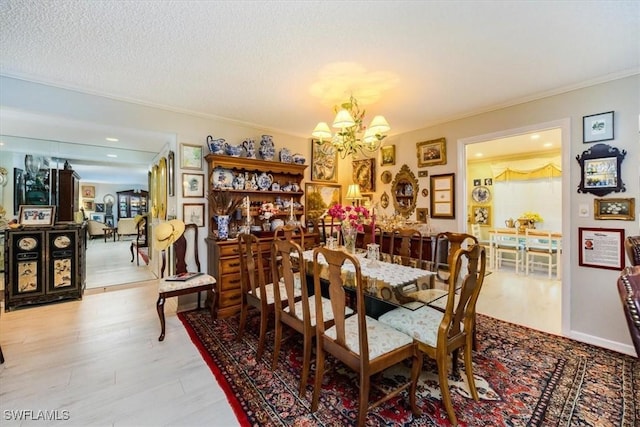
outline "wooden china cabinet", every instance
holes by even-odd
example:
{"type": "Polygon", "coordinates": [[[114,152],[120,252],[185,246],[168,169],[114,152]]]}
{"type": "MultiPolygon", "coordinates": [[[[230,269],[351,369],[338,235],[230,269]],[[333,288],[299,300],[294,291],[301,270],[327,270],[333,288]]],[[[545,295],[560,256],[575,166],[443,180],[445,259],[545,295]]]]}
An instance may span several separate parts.
{"type": "MultiPolygon", "coordinates": [[[[224,191],[243,197],[248,196],[253,203],[274,202],[278,198],[299,203],[303,201],[302,182],[307,165],[210,154],[205,157],[208,165],[208,175],[207,184],[209,192],[224,191]],[[281,188],[297,183],[297,191],[273,191],[271,186],[267,189],[263,188],[253,189],[249,186],[242,189],[231,189],[234,177],[241,176],[250,179],[267,176],[272,183],[278,183],[281,188]]],[[[213,297],[214,313],[216,317],[228,317],[240,312],[241,292],[241,274],[237,239],[217,240],[214,235],[215,225],[213,208],[209,202],[208,214],[209,224],[209,234],[207,238],[208,273],[216,278],[217,282],[213,297]]],[[[256,232],[259,238],[262,253],[268,257],[273,232],[256,232]]],[[[254,224],[259,225],[259,206],[252,206],[249,213],[254,219],[254,224]]],[[[276,216],[286,221],[291,212],[288,208],[276,216]]],[[[304,212],[304,208],[294,209],[294,214],[299,221],[304,212]]],[[[317,235],[305,238],[305,244],[314,245],[317,235]]],[[[265,259],[265,272],[269,272],[270,263],[265,259]]],[[[246,217],[246,211],[242,209],[242,216],[246,217]]]]}

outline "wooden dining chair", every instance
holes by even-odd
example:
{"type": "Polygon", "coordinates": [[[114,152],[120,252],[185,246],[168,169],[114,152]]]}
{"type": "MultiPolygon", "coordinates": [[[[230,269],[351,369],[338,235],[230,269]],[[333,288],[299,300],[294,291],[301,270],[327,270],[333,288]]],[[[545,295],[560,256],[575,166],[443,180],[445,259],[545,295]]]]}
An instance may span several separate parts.
{"type": "Polygon", "coordinates": [[[286,224],[277,227],[274,231],[274,239],[287,240],[291,241],[292,240],[298,241],[300,246],[304,249],[305,247],[305,230],[303,226],[299,224],[286,224]]]}
{"type": "Polygon", "coordinates": [[[450,354],[453,362],[453,370],[457,372],[457,358],[459,349],[464,349],[464,359],[467,381],[473,398],[478,402],[479,399],[473,375],[472,352],[476,313],[476,304],[484,280],[486,265],[486,252],[482,246],[475,244],[467,248],[459,248],[452,257],[451,272],[448,281],[448,292],[445,311],[427,305],[414,311],[401,307],[390,311],[379,317],[379,321],[413,337],[418,344],[418,349],[436,361],[443,404],[446,410],[451,423],[457,426],[457,420],[451,399],[448,381],[448,360],[450,354]],[[462,280],[460,290],[456,293],[459,281],[459,274],[464,261],[468,262],[468,272],[462,280]]]}
{"type": "MultiPolygon", "coordinates": [[[[255,308],[260,314],[260,326],[258,347],[256,355],[258,360],[262,357],[265,345],[268,323],[275,310],[275,295],[273,282],[267,283],[264,261],[264,256],[260,246],[260,241],[255,235],[243,233],[238,236],[238,243],[241,271],[241,309],[237,340],[241,340],[246,326],[249,308],[255,308]]],[[[285,295],[283,291],[279,294],[285,295]]]]}
{"type": "Polygon", "coordinates": [[[357,242],[360,242],[357,246],[363,249],[366,249],[368,244],[374,243],[380,245],[381,248],[382,242],[382,230],[379,225],[363,224],[363,230],[360,234],[362,238],[358,238],[357,242]]]}
{"type": "Polygon", "coordinates": [[[436,276],[440,281],[447,282],[450,275],[453,258],[458,249],[474,244],[478,244],[478,239],[473,235],[465,233],[447,232],[441,232],[436,236],[436,240],[434,254],[434,271],[436,272],[436,276]],[[443,245],[446,245],[446,264],[443,263],[436,259],[443,245]]]}
{"type": "Polygon", "coordinates": [[[316,310],[316,344],[316,373],[312,404],[312,411],[317,412],[325,367],[325,354],[328,353],[358,374],[359,380],[358,426],[364,425],[369,409],[378,406],[408,389],[411,409],[416,416],[421,414],[416,404],[416,388],[422,360],[421,353],[417,351],[417,346],[411,337],[366,315],[364,291],[360,263],[356,257],[341,250],[333,250],[321,247],[314,249],[314,290],[317,308],[321,306],[321,270],[327,266],[320,266],[319,258],[324,258],[328,266],[328,291],[331,302],[330,307],[335,324],[327,330],[324,325],[326,314],[321,310],[316,310]],[[372,376],[407,359],[412,359],[411,379],[392,390],[385,391],[384,396],[371,404],[369,395],[372,376]],[[352,264],[353,277],[356,296],[356,314],[348,317],[343,279],[343,266],[346,262],[352,264]]]}
{"type": "Polygon", "coordinates": [[[392,231],[391,247],[390,254],[391,252],[393,262],[402,265],[410,265],[414,267],[419,268],[422,258],[422,234],[419,230],[412,228],[398,228],[392,231]],[[411,256],[415,253],[416,257],[411,256]]]}
{"type": "MultiPolygon", "coordinates": [[[[299,389],[300,398],[304,396],[311,362],[312,341],[316,334],[316,300],[314,295],[309,296],[309,291],[307,287],[306,274],[295,274],[294,271],[300,261],[304,263],[303,258],[303,250],[301,246],[291,240],[274,240],[271,247],[272,275],[274,281],[285,285],[274,287],[275,295],[275,335],[272,370],[277,368],[284,324],[303,336],[303,365],[299,389]]],[[[321,297],[321,310],[324,314],[325,329],[333,324],[333,318],[328,306],[331,303],[329,299],[321,297]]],[[[353,310],[347,309],[350,314],[353,310]]]]}
{"type": "MultiPolygon", "coordinates": [[[[212,293],[216,282],[213,276],[206,274],[202,274],[196,277],[183,281],[173,281],[163,277],[166,264],[166,252],[162,250],[162,256],[161,279],[159,285],[158,298],[156,306],[161,325],[161,333],[158,340],[163,342],[165,335],[165,327],[164,304],[167,298],[196,293],[197,295],[197,307],[199,310],[201,304],[200,293],[205,292],[212,293]]],[[[189,272],[201,272],[201,268],[198,253],[198,228],[196,224],[185,224],[184,231],[175,241],[172,245],[173,247],[175,263],[174,275],[177,275],[189,272]]],[[[212,317],[214,316],[212,303],[211,307],[212,317]]]]}

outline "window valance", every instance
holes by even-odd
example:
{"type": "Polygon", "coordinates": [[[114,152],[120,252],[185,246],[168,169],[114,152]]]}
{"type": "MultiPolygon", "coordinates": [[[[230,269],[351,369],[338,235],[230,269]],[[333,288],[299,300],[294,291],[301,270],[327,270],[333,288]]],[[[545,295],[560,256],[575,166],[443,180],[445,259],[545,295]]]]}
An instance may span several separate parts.
{"type": "Polygon", "coordinates": [[[507,161],[493,164],[491,166],[494,182],[504,182],[516,180],[533,180],[547,178],[561,177],[562,173],[560,156],[552,158],[539,158],[507,161]]]}

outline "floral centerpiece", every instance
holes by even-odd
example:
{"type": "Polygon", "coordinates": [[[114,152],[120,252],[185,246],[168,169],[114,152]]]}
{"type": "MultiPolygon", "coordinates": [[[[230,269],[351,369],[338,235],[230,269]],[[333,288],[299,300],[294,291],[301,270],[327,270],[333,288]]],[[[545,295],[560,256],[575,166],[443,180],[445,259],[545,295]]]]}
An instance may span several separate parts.
{"type": "Polygon", "coordinates": [[[328,210],[328,214],[332,217],[339,220],[341,229],[354,228],[358,231],[363,231],[363,225],[370,223],[370,212],[365,206],[344,206],[340,204],[335,204],[328,210]]]}
{"type": "Polygon", "coordinates": [[[357,232],[364,230],[363,226],[371,221],[370,211],[365,206],[344,206],[340,204],[334,204],[328,211],[328,215],[340,221],[340,230],[343,237],[344,245],[349,252],[355,252],[355,247],[357,232]]]}
{"type": "Polygon", "coordinates": [[[522,214],[518,220],[520,223],[520,227],[529,228],[535,228],[535,223],[538,223],[543,222],[543,219],[537,212],[527,211],[522,214]],[[528,221],[528,226],[523,224],[526,221],[528,221]]]}
{"type": "Polygon", "coordinates": [[[259,210],[260,214],[259,218],[267,221],[277,214],[279,211],[278,207],[273,203],[269,202],[270,203],[263,203],[260,208],[259,210]]]}

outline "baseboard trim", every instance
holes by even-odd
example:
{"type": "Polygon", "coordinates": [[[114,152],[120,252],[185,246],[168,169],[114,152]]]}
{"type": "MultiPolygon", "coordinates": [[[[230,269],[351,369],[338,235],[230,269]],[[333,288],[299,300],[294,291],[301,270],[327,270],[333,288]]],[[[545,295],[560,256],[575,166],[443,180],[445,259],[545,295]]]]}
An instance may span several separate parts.
{"type": "Polygon", "coordinates": [[[588,344],[593,345],[614,351],[636,357],[640,357],[640,355],[636,355],[635,348],[631,345],[604,339],[580,332],[574,331],[570,331],[569,338],[588,344]]]}

